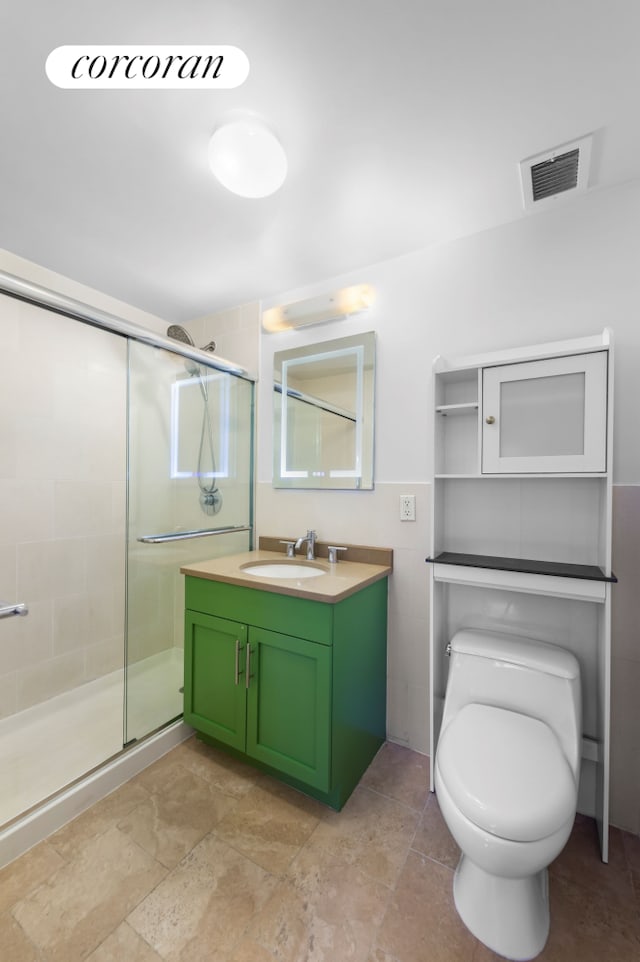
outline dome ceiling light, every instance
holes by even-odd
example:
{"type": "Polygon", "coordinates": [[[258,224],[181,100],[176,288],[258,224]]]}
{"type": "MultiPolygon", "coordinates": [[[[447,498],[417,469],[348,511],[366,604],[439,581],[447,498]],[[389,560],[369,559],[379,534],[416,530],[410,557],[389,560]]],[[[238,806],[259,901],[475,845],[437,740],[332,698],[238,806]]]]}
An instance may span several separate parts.
{"type": "Polygon", "coordinates": [[[208,156],[211,169],[217,180],[229,191],[246,198],[259,198],[271,195],[281,187],[287,172],[287,159],[283,147],[270,129],[260,120],[253,118],[232,121],[217,128],[210,140],[208,156]]]}

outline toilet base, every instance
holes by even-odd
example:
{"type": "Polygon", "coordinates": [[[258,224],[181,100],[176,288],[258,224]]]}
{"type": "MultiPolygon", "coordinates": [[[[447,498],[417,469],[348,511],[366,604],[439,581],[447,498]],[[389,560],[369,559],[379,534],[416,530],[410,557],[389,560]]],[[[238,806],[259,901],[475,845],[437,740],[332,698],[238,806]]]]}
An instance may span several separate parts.
{"type": "Polygon", "coordinates": [[[462,855],[455,874],[453,890],[456,908],[462,920],[470,931],[491,950],[509,959],[521,962],[535,958],[543,949],[549,933],[548,877],[546,868],[532,876],[521,879],[505,878],[492,875],[480,868],[466,856],[462,855]]]}

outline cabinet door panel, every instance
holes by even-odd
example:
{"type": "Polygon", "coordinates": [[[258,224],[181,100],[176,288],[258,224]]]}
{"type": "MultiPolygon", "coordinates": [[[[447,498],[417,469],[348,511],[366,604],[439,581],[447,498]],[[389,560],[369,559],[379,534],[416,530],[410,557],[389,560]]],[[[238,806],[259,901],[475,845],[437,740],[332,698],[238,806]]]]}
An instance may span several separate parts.
{"type": "Polygon", "coordinates": [[[251,648],[250,685],[247,695],[247,754],[311,786],[325,791],[329,790],[331,669],[331,649],[319,644],[266,630],[250,627],[249,644],[251,648]]]}
{"type": "Polygon", "coordinates": [[[187,610],[185,626],[185,672],[184,717],[188,724],[218,740],[240,750],[245,748],[245,648],[248,628],[242,624],[187,610]]]}
{"type": "Polygon", "coordinates": [[[607,352],[553,358],[488,368],[483,371],[483,400],[482,469],[484,473],[602,472],[606,470],[607,375],[607,352]]]}

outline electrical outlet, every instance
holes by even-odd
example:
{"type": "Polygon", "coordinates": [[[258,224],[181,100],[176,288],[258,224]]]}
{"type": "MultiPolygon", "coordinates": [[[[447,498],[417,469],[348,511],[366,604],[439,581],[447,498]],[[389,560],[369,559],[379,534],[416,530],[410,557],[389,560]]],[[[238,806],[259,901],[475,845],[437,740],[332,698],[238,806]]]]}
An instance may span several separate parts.
{"type": "Polygon", "coordinates": [[[415,495],[400,495],[400,521],[416,521],[415,499],[415,495]]]}

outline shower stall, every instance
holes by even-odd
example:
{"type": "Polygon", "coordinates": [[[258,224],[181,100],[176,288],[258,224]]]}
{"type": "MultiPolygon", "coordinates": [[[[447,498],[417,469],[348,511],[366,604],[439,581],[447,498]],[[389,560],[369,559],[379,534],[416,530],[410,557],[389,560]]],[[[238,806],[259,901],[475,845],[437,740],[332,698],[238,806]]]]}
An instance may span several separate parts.
{"type": "Polygon", "coordinates": [[[189,733],[182,723],[183,580],[180,565],[252,547],[253,381],[240,369],[187,343],[172,341],[0,272],[0,773],[0,865],[37,839],[24,832],[46,811],[43,828],[54,828],[95,798],[102,772],[112,772],[106,791],[166,749],[166,738],[180,739],[189,733]],[[57,802],[67,799],[67,810],[56,813],[57,802]]]}

